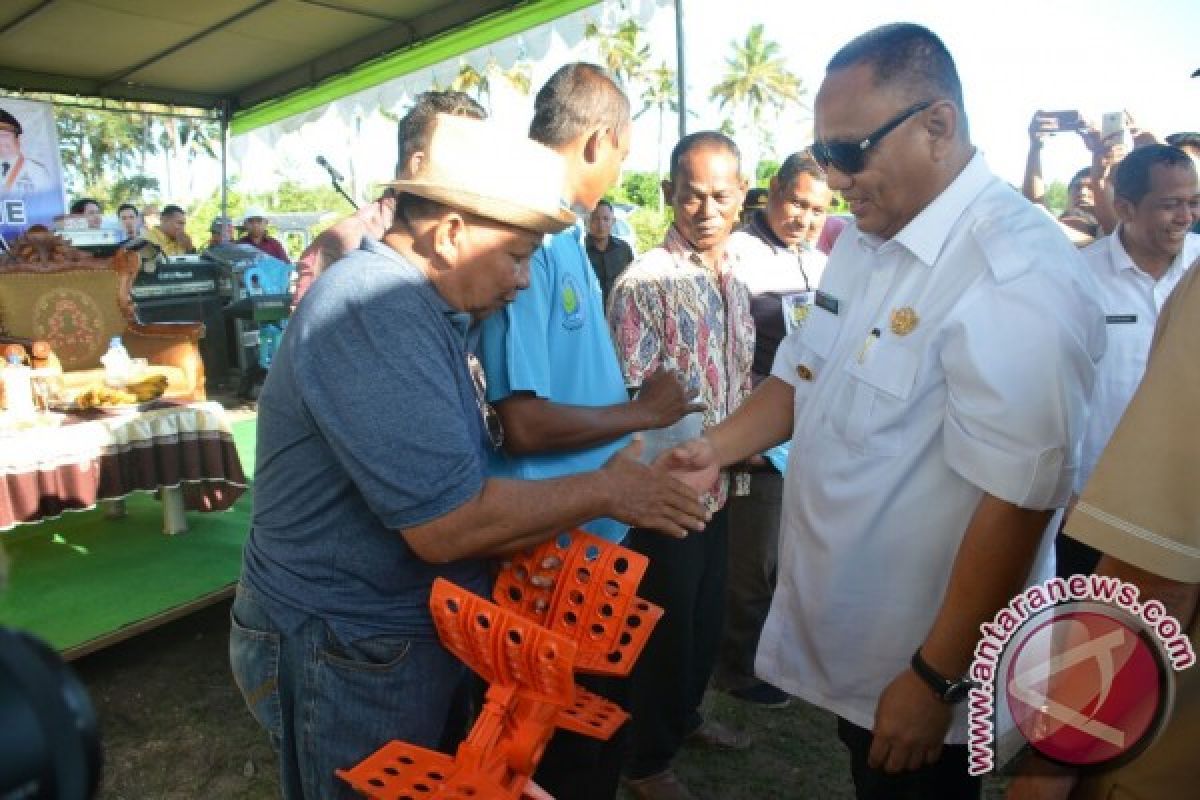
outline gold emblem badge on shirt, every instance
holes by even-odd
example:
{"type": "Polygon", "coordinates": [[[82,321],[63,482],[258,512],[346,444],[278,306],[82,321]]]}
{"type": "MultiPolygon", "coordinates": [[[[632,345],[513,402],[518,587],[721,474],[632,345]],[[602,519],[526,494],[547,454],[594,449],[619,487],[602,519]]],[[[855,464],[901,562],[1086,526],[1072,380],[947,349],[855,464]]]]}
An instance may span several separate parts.
{"type": "Polygon", "coordinates": [[[904,336],[915,330],[919,323],[919,317],[912,307],[906,306],[892,310],[890,317],[890,330],[895,334],[899,336],[904,336]]]}

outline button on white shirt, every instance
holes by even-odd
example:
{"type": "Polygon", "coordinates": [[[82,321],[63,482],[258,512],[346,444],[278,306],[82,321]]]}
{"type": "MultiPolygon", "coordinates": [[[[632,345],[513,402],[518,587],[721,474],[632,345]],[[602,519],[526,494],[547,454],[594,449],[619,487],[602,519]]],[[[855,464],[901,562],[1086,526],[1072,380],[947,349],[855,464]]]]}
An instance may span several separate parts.
{"type": "Polygon", "coordinates": [[[1118,231],[1083,249],[1082,254],[1099,286],[1106,320],[1108,347],[1099,367],[1083,441],[1080,467],[1075,486],[1077,494],[1086,483],[1108,441],[1142,379],[1159,313],[1166,300],[1187,270],[1200,255],[1200,235],[1187,233],[1182,251],[1158,280],[1138,268],[1122,244],[1118,231]]]}
{"type": "MultiPolygon", "coordinates": [[[[851,228],[838,239],[821,282],[822,295],[803,329],[785,339],[772,372],[795,389],[794,426],[783,504],[778,583],[755,665],[760,677],[868,729],[873,728],[877,699],[927,636],[945,593],[953,562],[971,516],[985,492],[1025,508],[1050,509],[1065,505],[1072,487],[1087,398],[1104,345],[1104,324],[1095,287],[1076,251],[1051,221],[991,173],[978,153],[953,183],[899,233],[887,242],[851,228]]],[[[1031,581],[1053,573],[1052,539],[1045,537],[1031,581]]],[[[965,707],[960,707],[946,741],[965,742],[965,707]]]]}

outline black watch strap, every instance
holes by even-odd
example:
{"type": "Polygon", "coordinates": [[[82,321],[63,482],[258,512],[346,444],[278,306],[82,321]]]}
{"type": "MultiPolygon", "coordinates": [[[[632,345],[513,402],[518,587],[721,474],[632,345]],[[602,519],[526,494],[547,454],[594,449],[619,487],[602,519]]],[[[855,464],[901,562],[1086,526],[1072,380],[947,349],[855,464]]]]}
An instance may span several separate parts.
{"type": "Polygon", "coordinates": [[[914,673],[924,681],[941,701],[950,704],[954,704],[966,699],[969,690],[977,684],[973,681],[965,679],[953,681],[943,676],[924,660],[919,647],[913,654],[910,663],[914,673]]]}

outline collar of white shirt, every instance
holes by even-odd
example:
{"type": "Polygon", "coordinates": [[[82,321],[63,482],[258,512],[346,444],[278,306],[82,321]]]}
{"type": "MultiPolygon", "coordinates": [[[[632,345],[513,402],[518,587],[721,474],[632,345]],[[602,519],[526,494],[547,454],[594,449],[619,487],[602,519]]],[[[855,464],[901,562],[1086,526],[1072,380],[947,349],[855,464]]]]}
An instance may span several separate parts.
{"type": "MultiPolygon", "coordinates": [[[[1156,281],[1153,277],[1146,273],[1138,267],[1124,247],[1120,237],[1123,225],[1119,224],[1112,234],[1108,237],[1111,257],[1110,262],[1118,273],[1127,270],[1131,270],[1147,280],[1156,281]]],[[[1185,245],[1164,274],[1163,278],[1173,279],[1182,273],[1190,264],[1186,263],[1186,258],[1189,254],[1185,241],[1185,245]]]]}
{"type": "MultiPolygon", "coordinates": [[[[956,223],[971,202],[995,179],[981,153],[977,150],[967,165],[946,188],[900,231],[890,240],[910,251],[920,262],[931,267],[936,261],[956,223]]],[[[872,249],[879,249],[888,243],[873,235],[860,233],[860,238],[872,249]]]]}

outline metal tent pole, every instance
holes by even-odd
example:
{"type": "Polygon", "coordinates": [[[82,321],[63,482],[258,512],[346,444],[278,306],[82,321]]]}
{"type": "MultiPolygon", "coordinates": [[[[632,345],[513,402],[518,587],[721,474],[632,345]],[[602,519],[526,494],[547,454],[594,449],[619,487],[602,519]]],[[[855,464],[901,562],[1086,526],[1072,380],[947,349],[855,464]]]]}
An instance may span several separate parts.
{"type": "Polygon", "coordinates": [[[224,101],[221,107],[221,191],[220,216],[224,219],[228,219],[228,166],[227,162],[228,150],[229,122],[230,118],[229,109],[229,101],[224,101]]]}
{"type": "Polygon", "coordinates": [[[686,80],[685,63],[684,13],[683,0],[675,0],[677,65],[678,121],[679,137],[683,138],[687,132],[686,80]]]}

